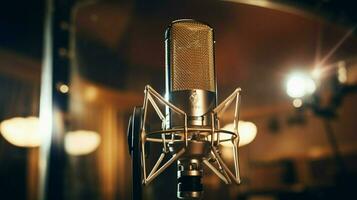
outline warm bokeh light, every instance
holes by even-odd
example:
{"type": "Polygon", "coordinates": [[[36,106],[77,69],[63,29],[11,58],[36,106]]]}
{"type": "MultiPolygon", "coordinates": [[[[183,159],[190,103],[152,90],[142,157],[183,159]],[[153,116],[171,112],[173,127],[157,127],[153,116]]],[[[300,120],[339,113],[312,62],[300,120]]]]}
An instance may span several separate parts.
{"type": "Polygon", "coordinates": [[[27,117],[25,118],[21,117],[17,117],[2,121],[0,125],[0,130],[4,138],[10,143],[16,146],[23,147],[37,147],[41,145],[42,139],[39,129],[39,119],[40,118],[31,116],[32,117],[27,117]]]}
{"type": "Polygon", "coordinates": [[[68,154],[76,156],[89,154],[98,148],[101,139],[100,136],[97,132],[86,130],[76,130],[78,131],[74,131],[68,132],[65,136],[65,149],[68,154]]]}
{"type": "MultiPolygon", "coordinates": [[[[257,132],[257,128],[255,124],[251,122],[245,121],[239,121],[238,126],[238,130],[240,138],[239,145],[239,147],[246,145],[252,142],[256,136],[257,132]]],[[[235,124],[231,123],[223,127],[222,129],[234,132],[234,125],[235,124]]],[[[230,139],[232,135],[228,134],[220,134],[220,139],[230,139]]],[[[232,147],[232,142],[230,141],[220,143],[224,146],[232,147]]]]}
{"type": "Polygon", "coordinates": [[[316,85],[313,79],[310,77],[304,74],[300,73],[293,73],[289,78],[287,82],[286,89],[288,95],[293,98],[300,98],[306,95],[311,94],[315,91],[316,87],[316,85]]]}
{"type": "Polygon", "coordinates": [[[91,86],[90,86],[86,88],[85,88],[84,92],[84,96],[86,100],[90,101],[94,101],[98,96],[98,92],[97,89],[91,86]]]}
{"type": "Polygon", "coordinates": [[[301,107],[303,103],[301,99],[294,99],[293,102],[293,106],[296,108],[300,108],[301,107]]]}
{"type": "Polygon", "coordinates": [[[61,84],[59,87],[59,91],[62,93],[64,93],[64,94],[69,92],[69,86],[65,84],[61,84]]]}
{"type": "Polygon", "coordinates": [[[341,83],[346,83],[347,81],[347,70],[345,65],[344,62],[339,62],[338,64],[338,68],[337,72],[338,76],[338,81],[341,83]]]}
{"type": "Polygon", "coordinates": [[[320,66],[316,66],[312,72],[311,73],[311,74],[314,79],[318,79],[321,78],[322,74],[322,68],[320,66]]]}

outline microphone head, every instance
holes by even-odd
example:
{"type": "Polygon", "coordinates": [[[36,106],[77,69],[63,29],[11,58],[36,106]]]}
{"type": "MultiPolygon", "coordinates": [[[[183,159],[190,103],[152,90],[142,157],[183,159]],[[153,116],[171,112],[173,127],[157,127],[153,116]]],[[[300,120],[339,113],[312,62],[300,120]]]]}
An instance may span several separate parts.
{"type": "Polygon", "coordinates": [[[166,32],[166,62],[168,75],[167,77],[169,78],[167,88],[171,91],[177,91],[199,89],[214,92],[216,92],[216,83],[214,61],[214,48],[213,29],[209,26],[200,22],[190,19],[186,19],[180,20],[173,21],[171,25],[166,32]]]}
{"type": "MultiPolygon", "coordinates": [[[[210,120],[207,114],[216,106],[216,82],[214,60],[214,38],[213,29],[209,26],[203,23],[190,19],[179,20],[173,21],[167,30],[165,35],[166,55],[166,93],[169,101],[184,111],[189,118],[188,125],[199,126],[205,125],[209,126],[210,120]]],[[[171,115],[170,123],[170,127],[174,127],[178,124],[182,124],[180,120],[171,115]]]]}

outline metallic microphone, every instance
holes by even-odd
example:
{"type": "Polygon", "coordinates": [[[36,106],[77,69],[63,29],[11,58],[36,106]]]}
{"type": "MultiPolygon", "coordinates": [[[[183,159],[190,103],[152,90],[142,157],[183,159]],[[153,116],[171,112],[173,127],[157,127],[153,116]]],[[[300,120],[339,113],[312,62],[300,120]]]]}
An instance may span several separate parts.
{"type": "MultiPolygon", "coordinates": [[[[238,125],[238,118],[240,98],[240,88],[236,89],[227,99],[217,106],[217,91],[214,58],[214,35],[211,27],[203,23],[189,19],[172,21],[165,34],[166,93],[164,98],[149,86],[146,86],[143,108],[135,109],[131,121],[140,121],[140,125],[129,123],[129,145],[132,154],[140,152],[140,160],[135,162],[133,157],[133,163],[136,167],[140,161],[142,181],[144,185],[149,183],[173,163],[177,161],[177,198],[182,199],[201,199],[203,195],[203,186],[201,182],[205,165],[227,184],[232,183],[240,183],[238,159],[238,146],[239,142],[238,125]],[[146,146],[148,142],[153,143],[159,143],[163,146],[161,154],[148,175],[146,160],[146,146]],[[220,142],[233,142],[232,146],[234,161],[234,174],[230,170],[221,157],[220,142]],[[160,130],[148,130],[147,125],[147,115],[148,105],[152,106],[161,120],[162,126],[160,130]],[[234,108],[233,113],[234,131],[228,131],[220,128],[220,118],[232,104],[234,108]],[[163,161],[166,156],[170,157],[164,164],[163,161]],[[164,106],[164,110],[160,109],[159,103],[164,106]],[[228,139],[221,135],[229,135],[228,139]]],[[[133,172],[139,170],[133,168],[133,172]]]]}
{"type": "MultiPolygon", "coordinates": [[[[216,106],[216,80],[214,62],[214,48],[213,29],[207,25],[191,20],[179,20],[173,22],[170,27],[166,30],[165,38],[166,56],[166,94],[168,94],[168,100],[187,114],[187,127],[203,127],[207,128],[211,127],[212,122],[210,118],[210,113],[216,106]]],[[[178,198],[200,198],[202,195],[203,187],[201,183],[202,171],[202,158],[209,154],[210,143],[202,138],[199,132],[192,132],[188,137],[188,149],[178,160],[178,172],[177,176],[178,180],[178,198]]],[[[174,129],[182,125],[181,121],[173,116],[169,117],[169,128],[174,129]]],[[[171,152],[176,153],[177,149],[181,148],[183,144],[175,143],[169,145],[171,152]]]]}

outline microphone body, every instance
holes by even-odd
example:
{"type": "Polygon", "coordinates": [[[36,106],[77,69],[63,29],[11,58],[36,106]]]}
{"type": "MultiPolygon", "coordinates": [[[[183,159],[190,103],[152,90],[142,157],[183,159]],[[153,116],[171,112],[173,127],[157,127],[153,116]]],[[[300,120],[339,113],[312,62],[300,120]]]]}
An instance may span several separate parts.
{"type": "MultiPolygon", "coordinates": [[[[167,100],[179,108],[187,114],[187,127],[203,127],[208,128],[212,126],[212,122],[210,113],[216,106],[216,80],[214,62],[214,46],[213,29],[209,26],[193,20],[180,20],[172,22],[170,27],[166,31],[165,37],[166,69],[166,92],[167,100]]],[[[202,159],[208,155],[210,151],[210,143],[206,140],[197,132],[191,132],[188,136],[188,149],[177,162],[177,168],[178,189],[177,196],[181,199],[199,199],[202,197],[203,189],[201,182],[201,178],[203,174],[202,165],[202,159]]],[[[170,129],[180,128],[183,121],[168,111],[168,120],[170,129]]],[[[183,145],[183,143],[169,143],[171,153],[175,154],[183,145]]]]}

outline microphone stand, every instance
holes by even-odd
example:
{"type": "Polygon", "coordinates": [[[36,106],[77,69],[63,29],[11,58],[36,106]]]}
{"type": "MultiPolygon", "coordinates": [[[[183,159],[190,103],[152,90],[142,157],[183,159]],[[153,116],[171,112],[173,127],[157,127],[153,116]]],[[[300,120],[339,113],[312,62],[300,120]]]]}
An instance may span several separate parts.
{"type": "Polygon", "coordinates": [[[142,112],[142,107],[135,107],[132,115],[129,120],[129,124],[127,132],[128,136],[128,140],[129,152],[132,158],[132,192],[132,200],[142,200],[142,187],[141,166],[141,161],[140,154],[141,156],[140,145],[140,131],[142,119],[141,120],[142,112]]]}
{"type": "Polygon", "coordinates": [[[344,176],[347,172],[347,171],[339,146],[337,142],[337,139],[332,126],[331,119],[325,118],[324,117],[323,122],[325,131],[327,138],[329,142],[330,147],[332,150],[337,169],[336,170],[336,174],[337,176],[340,175],[344,176]]]}
{"type": "Polygon", "coordinates": [[[345,96],[349,94],[357,91],[357,85],[352,85],[352,86],[340,84],[337,79],[332,80],[332,85],[333,93],[327,106],[321,106],[320,101],[321,96],[319,93],[315,93],[310,100],[304,107],[310,108],[316,116],[322,119],[325,132],[328,142],[333,154],[333,159],[335,163],[336,169],[336,173],[334,179],[336,182],[337,189],[347,198],[350,193],[351,195],[353,190],[350,186],[354,184],[349,176],[348,170],[344,162],[342,154],[340,148],[338,144],[337,139],[332,126],[332,119],[336,118],[337,114],[337,109],[341,104],[345,96]]]}

